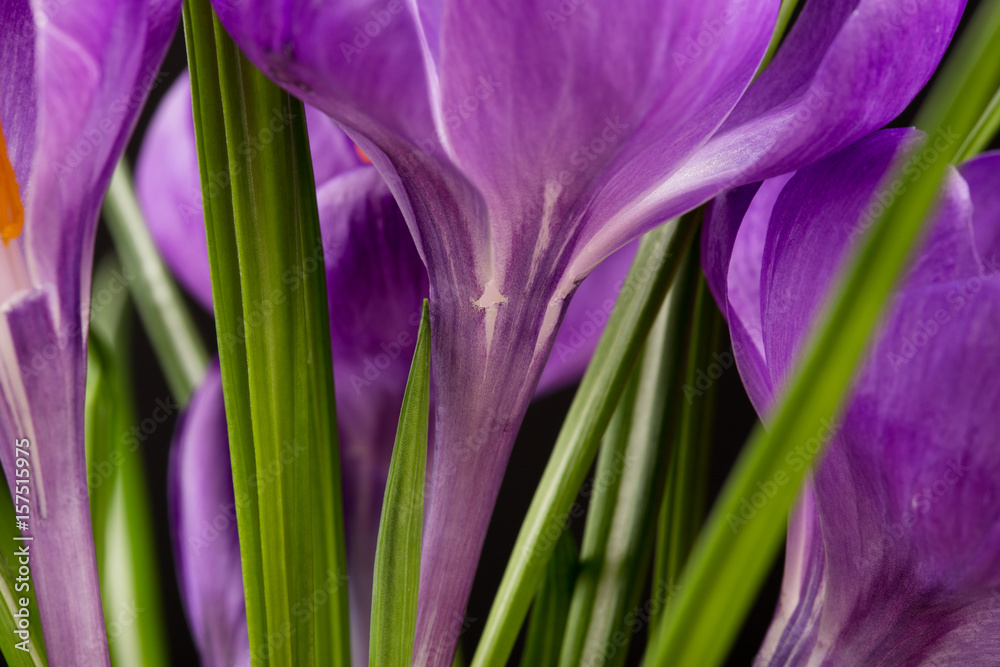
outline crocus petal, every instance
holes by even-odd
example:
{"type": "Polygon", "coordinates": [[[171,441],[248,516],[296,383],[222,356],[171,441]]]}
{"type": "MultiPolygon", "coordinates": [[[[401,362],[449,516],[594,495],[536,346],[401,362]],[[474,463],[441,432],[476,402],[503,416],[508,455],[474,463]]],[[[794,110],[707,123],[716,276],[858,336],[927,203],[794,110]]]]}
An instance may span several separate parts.
{"type": "Polygon", "coordinates": [[[35,64],[35,26],[29,0],[1,0],[0,11],[4,19],[0,24],[0,96],[0,117],[10,159],[19,183],[24,188],[30,174],[31,160],[34,148],[36,100],[35,64]]]}
{"type": "MultiPolygon", "coordinates": [[[[4,52],[0,64],[0,109],[7,146],[12,158],[25,211],[22,236],[3,244],[4,273],[15,277],[0,293],[0,371],[4,396],[0,431],[7,442],[27,437],[33,499],[28,532],[34,537],[32,567],[48,658],[54,664],[107,665],[108,653],[90,525],[83,437],[86,346],[93,241],[100,204],[110,178],[180,17],[177,0],[62,4],[54,13],[45,2],[4,2],[4,52]]],[[[11,488],[16,480],[13,453],[6,448],[0,457],[11,488]]]]}
{"type": "MultiPolygon", "coordinates": [[[[152,236],[165,261],[181,283],[203,307],[211,311],[211,289],[202,195],[197,159],[189,74],[185,72],[179,76],[161,102],[147,130],[136,166],[136,192],[152,236]]],[[[315,181],[320,185],[341,173],[363,164],[349,139],[324,115],[307,106],[306,112],[315,181]]],[[[229,181],[209,175],[209,196],[229,196],[229,181]]]]}
{"type": "Polygon", "coordinates": [[[638,241],[618,251],[598,266],[581,284],[573,296],[556,336],[552,354],[548,359],[536,391],[536,398],[551,393],[574,384],[581,379],[593,354],[638,248],[638,241]]]}
{"type": "Polygon", "coordinates": [[[772,62],[749,89],[718,132],[682,168],[628,214],[633,217],[655,211],[662,218],[690,208],[725,189],[790,172],[833,153],[886,124],[904,110],[934,72],[962,16],[966,0],[934,0],[918,4],[904,0],[810,0],[805,6],[772,62]]]}
{"type": "MultiPolygon", "coordinates": [[[[973,202],[992,200],[989,194],[970,195],[969,184],[953,170],[946,178],[934,220],[860,374],[841,423],[820,425],[814,441],[831,442],[790,523],[782,597],[757,665],[850,664],[925,664],[934,658],[972,665],[996,664],[996,643],[975,628],[987,618],[1000,577],[1000,464],[993,440],[1000,423],[1000,392],[990,376],[1000,357],[995,338],[982,333],[1000,325],[1000,283],[990,278],[975,245],[973,202]]],[[[882,131],[792,176],[773,203],[760,260],[760,299],[765,361],[773,387],[780,391],[804,339],[854,242],[878,212],[872,207],[906,191],[907,179],[884,180],[895,157],[916,138],[910,131],[882,131]]],[[[980,172],[973,181],[977,187],[997,188],[1000,174],[980,172]]],[[[798,470],[805,464],[800,455],[791,451],[784,463],[798,470]]],[[[1000,216],[980,224],[1000,227],[1000,216]]]]}
{"type": "Polygon", "coordinates": [[[169,486],[172,535],[178,577],[188,619],[203,665],[210,667],[226,667],[251,664],[236,517],[236,508],[230,460],[220,371],[214,363],[193,396],[175,432],[169,471],[169,486]]]}
{"type": "Polygon", "coordinates": [[[1000,249],[1000,225],[995,224],[1000,218],[1000,189],[995,186],[998,172],[1000,174],[1000,152],[991,152],[979,156],[961,165],[959,171],[969,187],[973,211],[973,224],[977,249],[984,263],[984,268],[989,274],[1000,272],[1000,257],[996,257],[1000,249]]]}

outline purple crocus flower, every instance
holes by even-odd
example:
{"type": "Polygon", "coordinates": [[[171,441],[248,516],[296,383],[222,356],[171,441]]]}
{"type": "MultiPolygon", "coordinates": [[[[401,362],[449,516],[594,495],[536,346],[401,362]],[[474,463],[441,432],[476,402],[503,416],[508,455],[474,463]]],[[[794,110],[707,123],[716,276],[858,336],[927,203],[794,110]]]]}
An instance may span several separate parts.
{"type": "Polygon", "coordinates": [[[180,17],[179,2],[172,0],[54,3],[2,0],[0,4],[0,159],[0,305],[0,359],[2,396],[0,411],[0,458],[11,492],[28,499],[16,501],[17,514],[27,514],[22,531],[33,540],[26,541],[49,662],[55,665],[105,665],[109,661],[91,529],[84,442],[85,368],[93,242],[100,206],[115,164],[121,154],[146,95],[157,82],[157,70],[180,17]]]}
{"type": "Polygon", "coordinates": [[[468,0],[378,0],[337,3],[214,0],[221,21],[253,62],[280,84],[333,117],[370,157],[397,199],[428,268],[437,413],[430,496],[425,528],[415,665],[449,665],[481,548],[511,447],[575,285],[604,258],[640,234],[734,186],[791,171],[839,149],[895,117],[928,79],[949,41],[966,2],[960,0],[814,0],[807,3],[772,64],[751,84],[771,37],[779,0],[644,0],[626,5],[546,0],[475,2],[468,0]]]}
{"type": "MultiPolygon", "coordinates": [[[[985,154],[948,173],[930,229],[877,334],[839,422],[819,425],[815,436],[783,459],[789,470],[802,470],[804,449],[815,452],[821,443],[830,442],[823,459],[807,482],[790,522],[782,593],[771,629],[757,658],[757,665],[1000,665],[1000,448],[996,447],[1000,416],[1000,388],[994,375],[1000,366],[1000,344],[995,334],[1000,324],[1000,244],[1000,153],[985,154]]],[[[853,245],[891,199],[904,195],[927,160],[956,136],[941,133],[892,180],[886,178],[894,158],[919,135],[910,129],[878,132],[843,151],[792,175],[734,192],[713,205],[704,236],[705,261],[715,296],[728,315],[738,366],[751,399],[764,419],[792,369],[798,352],[853,245]]],[[[747,517],[729,516],[730,525],[737,531],[747,517]]]]}
{"type": "MultiPolygon", "coordinates": [[[[327,275],[345,497],[355,663],[367,665],[368,631],[377,531],[398,414],[411,361],[422,302],[429,292],[426,272],[396,204],[378,174],[356,150],[353,143],[324,115],[306,106],[315,172],[327,275]]],[[[235,506],[219,372],[216,365],[196,393],[177,432],[170,476],[175,548],[180,579],[189,619],[204,662],[210,665],[248,664],[249,654],[235,517],[235,506]]],[[[147,132],[136,170],[137,193],[154,239],[174,273],[204,307],[211,310],[211,289],[188,77],[184,74],[167,93],[147,132]]],[[[580,380],[636,249],[632,244],[602,264],[581,287],[567,315],[568,325],[538,390],[548,393],[580,380]]],[[[226,196],[227,183],[209,183],[210,196],[226,196]]]]}

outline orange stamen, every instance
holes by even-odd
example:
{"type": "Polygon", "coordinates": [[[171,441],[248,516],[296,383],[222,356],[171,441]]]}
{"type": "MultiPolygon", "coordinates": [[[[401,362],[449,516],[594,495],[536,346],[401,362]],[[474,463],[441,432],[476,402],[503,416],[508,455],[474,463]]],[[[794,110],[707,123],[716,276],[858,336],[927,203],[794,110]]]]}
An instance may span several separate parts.
{"type": "Polygon", "coordinates": [[[0,125],[0,235],[5,245],[11,240],[19,236],[22,230],[24,221],[24,213],[15,174],[8,155],[3,133],[2,123],[0,125]]]}
{"type": "Polygon", "coordinates": [[[355,145],[354,148],[356,153],[361,160],[366,164],[372,164],[370,158],[361,150],[359,146],[355,145]]]}

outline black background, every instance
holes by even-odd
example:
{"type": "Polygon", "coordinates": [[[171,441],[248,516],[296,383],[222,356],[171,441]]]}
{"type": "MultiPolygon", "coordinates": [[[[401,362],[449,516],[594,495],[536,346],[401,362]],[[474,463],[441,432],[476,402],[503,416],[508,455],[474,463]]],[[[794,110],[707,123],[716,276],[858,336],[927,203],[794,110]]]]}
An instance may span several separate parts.
{"type": "MultiPolygon", "coordinates": [[[[565,414],[573,397],[573,388],[536,402],[529,408],[513,452],[486,541],[467,613],[471,625],[461,639],[466,656],[470,656],[481,633],[511,548],[565,414]]],[[[198,657],[189,632],[177,588],[169,536],[166,500],[166,471],[175,416],[141,444],[152,497],[161,572],[164,577],[162,589],[168,626],[172,665],[196,665],[198,657]]],[[[711,482],[713,495],[717,492],[756,418],[743,390],[737,371],[732,367],[719,381],[718,403],[711,463],[711,482]]],[[[133,351],[136,415],[140,420],[154,409],[156,400],[168,396],[169,391],[145,333],[136,320],[133,351]]],[[[728,665],[749,665],[770,623],[780,584],[781,563],[778,559],[729,657],[728,665]]],[[[179,31],[164,64],[165,77],[151,95],[127,154],[133,163],[152,110],[173,81],[185,67],[183,39],[179,31]]],[[[212,318],[190,299],[188,303],[208,346],[214,350],[215,342],[212,318]]],[[[103,224],[98,234],[95,257],[99,258],[112,248],[103,224]]],[[[920,103],[919,99],[893,125],[900,126],[912,123],[913,111],[920,103]]],[[[644,645],[644,636],[634,639],[630,664],[638,664],[639,649],[644,645]]],[[[968,10],[961,31],[972,13],[968,10]]],[[[969,3],[970,11],[979,1],[974,0],[969,3]]],[[[584,522],[575,522],[577,531],[584,522]]]]}

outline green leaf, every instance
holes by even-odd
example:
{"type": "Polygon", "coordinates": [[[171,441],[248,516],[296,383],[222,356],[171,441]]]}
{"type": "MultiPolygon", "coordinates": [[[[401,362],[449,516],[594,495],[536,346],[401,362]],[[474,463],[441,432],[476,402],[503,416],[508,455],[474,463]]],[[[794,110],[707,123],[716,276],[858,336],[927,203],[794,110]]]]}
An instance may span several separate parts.
{"type": "MultiPolygon", "coordinates": [[[[786,519],[806,470],[788,471],[783,464],[785,454],[799,444],[824,433],[827,425],[835,421],[866,345],[919,240],[945,170],[956,155],[959,141],[953,143],[928,164],[906,196],[897,198],[867,236],[845,272],[806,346],[781,402],[774,411],[769,431],[756,428],[729,478],[692,553],[674,604],[668,608],[659,632],[646,654],[645,665],[718,665],[723,660],[782,542],[786,519]],[[738,517],[741,499],[754,493],[756,483],[772,480],[779,471],[789,479],[748,522],[729,524],[728,517],[738,517]]],[[[1000,3],[982,4],[917,120],[919,125],[935,133],[946,129],[965,138],[972,130],[1000,82],[1000,3]]]]}
{"type": "Polygon", "coordinates": [[[329,325],[323,254],[303,105],[278,88],[250,64],[213,16],[206,0],[189,1],[185,13],[211,270],[237,501],[237,513],[243,558],[253,664],[348,665],[350,658],[344,534],[329,325]],[[212,179],[222,172],[231,184],[231,209],[224,193],[213,192],[212,179]]]}
{"type": "Polygon", "coordinates": [[[563,526],[597,452],[598,446],[633,366],[687,248],[691,245],[699,227],[699,215],[683,216],[647,234],[642,243],[558,438],[519,534],[472,663],[473,667],[505,664],[557,540],[549,537],[550,530],[563,526]]]}
{"type": "Polygon", "coordinates": [[[997,88],[987,108],[956,154],[954,162],[959,164],[979,154],[987,148],[1000,129],[1000,88],[997,88]]]}
{"type": "Polygon", "coordinates": [[[758,70],[758,76],[770,62],[787,33],[790,21],[798,5],[798,0],[782,0],[773,34],[766,53],[758,70]]]}
{"type": "MultiPolygon", "coordinates": [[[[629,459],[630,432],[632,425],[632,416],[639,384],[639,374],[635,368],[629,379],[604,435],[591,488],[584,488],[584,495],[591,495],[579,559],[579,565],[558,664],[562,667],[573,667],[582,664],[583,655],[594,648],[593,644],[602,644],[599,631],[595,633],[591,625],[598,589],[608,575],[608,570],[614,566],[607,552],[622,546],[610,543],[614,521],[621,518],[616,516],[619,489],[626,483],[622,479],[635,462],[629,459]]],[[[625,487],[626,494],[632,490],[625,487]]],[[[622,526],[614,525],[616,531],[622,526]]]]}
{"type": "MultiPolygon", "coordinates": [[[[672,447],[660,510],[657,546],[653,577],[654,582],[667,582],[670,586],[679,581],[681,572],[703,522],[708,501],[707,494],[708,453],[710,449],[715,384],[704,390],[697,389],[700,373],[705,375],[715,361],[712,355],[718,351],[725,324],[703,277],[695,256],[676,287],[685,286],[686,298],[677,304],[676,320],[687,327],[683,352],[676,361],[682,373],[672,387],[672,400],[678,406],[676,423],[672,425],[672,447]]],[[[654,635],[656,625],[654,621],[650,635],[654,635]]],[[[653,618],[661,617],[662,607],[653,618]]]]}
{"type": "Polygon", "coordinates": [[[428,303],[425,299],[411,368],[403,399],[389,472],[379,528],[374,575],[369,664],[378,667],[410,667],[415,636],[419,582],[430,399],[430,337],[428,303]]]}
{"type": "Polygon", "coordinates": [[[178,288],[165,266],[152,239],[135,196],[130,173],[123,160],[115,170],[104,205],[104,216],[124,269],[121,273],[126,281],[137,305],[140,317],[166,376],[171,392],[183,406],[203,378],[208,362],[208,355],[178,288]]]}
{"type": "Polygon", "coordinates": [[[269,659],[260,518],[250,401],[246,342],[242,333],[243,322],[242,291],[231,192],[213,190],[212,182],[231,183],[227,145],[216,51],[214,20],[210,4],[205,0],[184,0],[183,19],[192,92],[193,112],[212,287],[212,295],[232,467],[242,570],[251,656],[253,665],[268,665],[269,659]]]}
{"type": "Polygon", "coordinates": [[[578,565],[578,553],[571,532],[564,529],[557,543],[532,606],[523,654],[521,660],[521,667],[550,667],[558,662],[571,603],[578,565]]]}
{"type": "MultiPolygon", "coordinates": [[[[128,435],[136,423],[130,369],[130,311],[127,292],[121,290],[110,299],[102,299],[92,310],[91,338],[88,348],[88,379],[86,413],[90,501],[103,603],[112,665],[154,667],[167,664],[168,653],[160,589],[161,581],[157,550],[153,533],[149,494],[137,441],[128,435]]],[[[94,281],[95,293],[118,280],[121,268],[107,259],[99,265],[94,281]]]]}
{"type": "Polygon", "coordinates": [[[669,431],[674,429],[680,392],[675,371],[684,359],[684,328],[690,317],[691,292],[697,275],[697,246],[692,244],[665,303],[661,307],[640,358],[605,436],[595,476],[594,495],[589,508],[581,558],[581,574],[577,579],[572,611],[559,663],[567,667],[582,664],[623,665],[636,627],[646,625],[650,614],[663,605],[672,591],[672,580],[653,580],[652,599],[638,605],[655,546],[655,534],[649,527],[655,523],[670,447],[669,431]]]}

